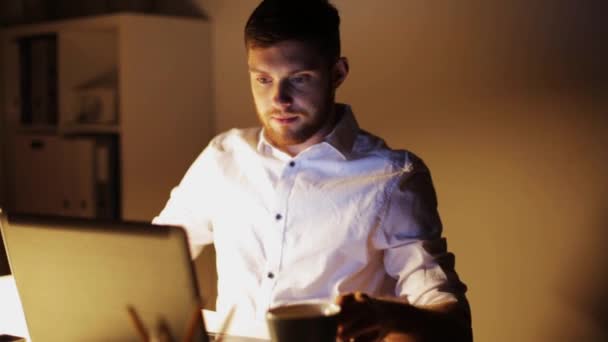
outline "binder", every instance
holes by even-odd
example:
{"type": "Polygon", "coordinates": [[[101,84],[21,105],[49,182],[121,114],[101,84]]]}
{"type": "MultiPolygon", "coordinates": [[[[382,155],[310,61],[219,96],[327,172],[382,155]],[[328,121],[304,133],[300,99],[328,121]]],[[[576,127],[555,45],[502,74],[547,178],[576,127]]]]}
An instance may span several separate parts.
{"type": "Polygon", "coordinates": [[[58,100],[57,57],[57,38],[56,34],[45,34],[47,35],[30,36],[19,39],[20,76],[21,100],[21,123],[25,125],[53,125],[57,124],[58,116],[58,100]]]}
{"type": "Polygon", "coordinates": [[[107,135],[94,138],[95,144],[95,217],[109,219],[117,219],[121,217],[120,206],[120,187],[119,156],[118,137],[115,135],[107,135]]]}
{"type": "Polygon", "coordinates": [[[15,144],[16,150],[15,168],[23,171],[16,175],[13,183],[15,196],[11,211],[28,214],[57,215],[69,217],[120,219],[120,198],[118,137],[114,135],[78,136],[62,137],[31,134],[18,136],[15,144]]]}

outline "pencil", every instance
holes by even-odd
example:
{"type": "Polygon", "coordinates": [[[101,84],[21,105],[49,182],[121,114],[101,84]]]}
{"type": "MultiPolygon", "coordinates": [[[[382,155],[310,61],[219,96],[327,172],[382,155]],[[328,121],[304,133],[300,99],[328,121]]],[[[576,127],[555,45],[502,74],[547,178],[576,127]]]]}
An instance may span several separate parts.
{"type": "Polygon", "coordinates": [[[185,335],[183,341],[186,342],[192,342],[193,337],[194,337],[197,326],[197,323],[200,322],[201,318],[201,309],[198,307],[196,307],[192,315],[185,335]]]}
{"type": "Polygon", "coordinates": [[[142,342],[149,342],[149,336],[148,332],[136,311],[131,305],[127,305],[127,310],[131,319],[131,320],[142,342]]]}

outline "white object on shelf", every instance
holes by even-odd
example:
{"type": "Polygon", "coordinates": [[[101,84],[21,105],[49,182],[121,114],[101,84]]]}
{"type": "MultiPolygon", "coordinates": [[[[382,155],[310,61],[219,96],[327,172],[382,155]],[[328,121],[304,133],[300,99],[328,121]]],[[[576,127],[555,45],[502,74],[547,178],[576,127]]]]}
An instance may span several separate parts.
{"type": "MultiPolygon", "coordinates": [[[[115,100],[111,98],[117,95],[110,90],[117,88],[117,70],[119,61],[118,52],[118,33],[116,29],[80,29],[72,28],[64,31],[60,31],[58,35],[59,47],[59,99],[60,123],[67,124],[81,122],[82,109],[92,110],[96,103],[100,104],[99,110],[105,110],[105,116],[117,116],[115,105],[107,102],[115,100]],[[88,109],[81,106],[88,104],[88,109]],[[104,90],[95,91],[99,88],[104,90]]],[[[87,115],[95,115],[88,111],[87,115]]],[[[84,121],[90,123],[94,121],[84,121]]]]}
{"type": "Polygon", "coordinates": [[[109,88],[97,87],[99,88],[81,89],[75,91],[76,103],[76,111],[77,115],[75,119],[75,123],[86,123],[109,124],[116,123],[117,118],[116,95],[115,89],[109,88]]]}

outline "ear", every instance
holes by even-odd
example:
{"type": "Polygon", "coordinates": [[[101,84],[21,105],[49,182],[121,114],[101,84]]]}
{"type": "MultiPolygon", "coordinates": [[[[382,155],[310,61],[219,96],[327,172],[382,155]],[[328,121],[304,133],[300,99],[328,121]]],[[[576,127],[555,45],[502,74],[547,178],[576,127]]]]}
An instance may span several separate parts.
{"type": "Polygon", "coordinates": [[[334,89],[338,88],[346,78],[348,74],[349,70],[349,66],[348,61],[346,57],[340,57],[333,66],[332,71],[332,84],[334,89]]]}

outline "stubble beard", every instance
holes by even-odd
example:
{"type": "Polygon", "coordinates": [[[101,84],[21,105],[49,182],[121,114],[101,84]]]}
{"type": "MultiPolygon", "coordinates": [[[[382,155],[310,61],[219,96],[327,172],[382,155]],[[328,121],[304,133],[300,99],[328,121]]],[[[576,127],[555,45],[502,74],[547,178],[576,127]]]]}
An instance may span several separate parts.
{"type": "MultiPolygon", "coordinates": [[[[333,104],[333,98],[328,100],[316,115],[312,115],[308,112],[304,111],[287,111],[287,113],[296,114],[298,115],[298,120],[306,120],[312,118],[312,121],[300,123],[295,128],[285,127],[278,129],[272,126],[269,121],[261,120],[263,124],[266,138],[275,146],[279,148],[301,144],[305,142],[326,126],[332,118],[330,114],[333,104]]],[[[274,111],[268,114],[265,118],[269,118],[274,114],[278,114],[278,112],[274,111]]]]}

